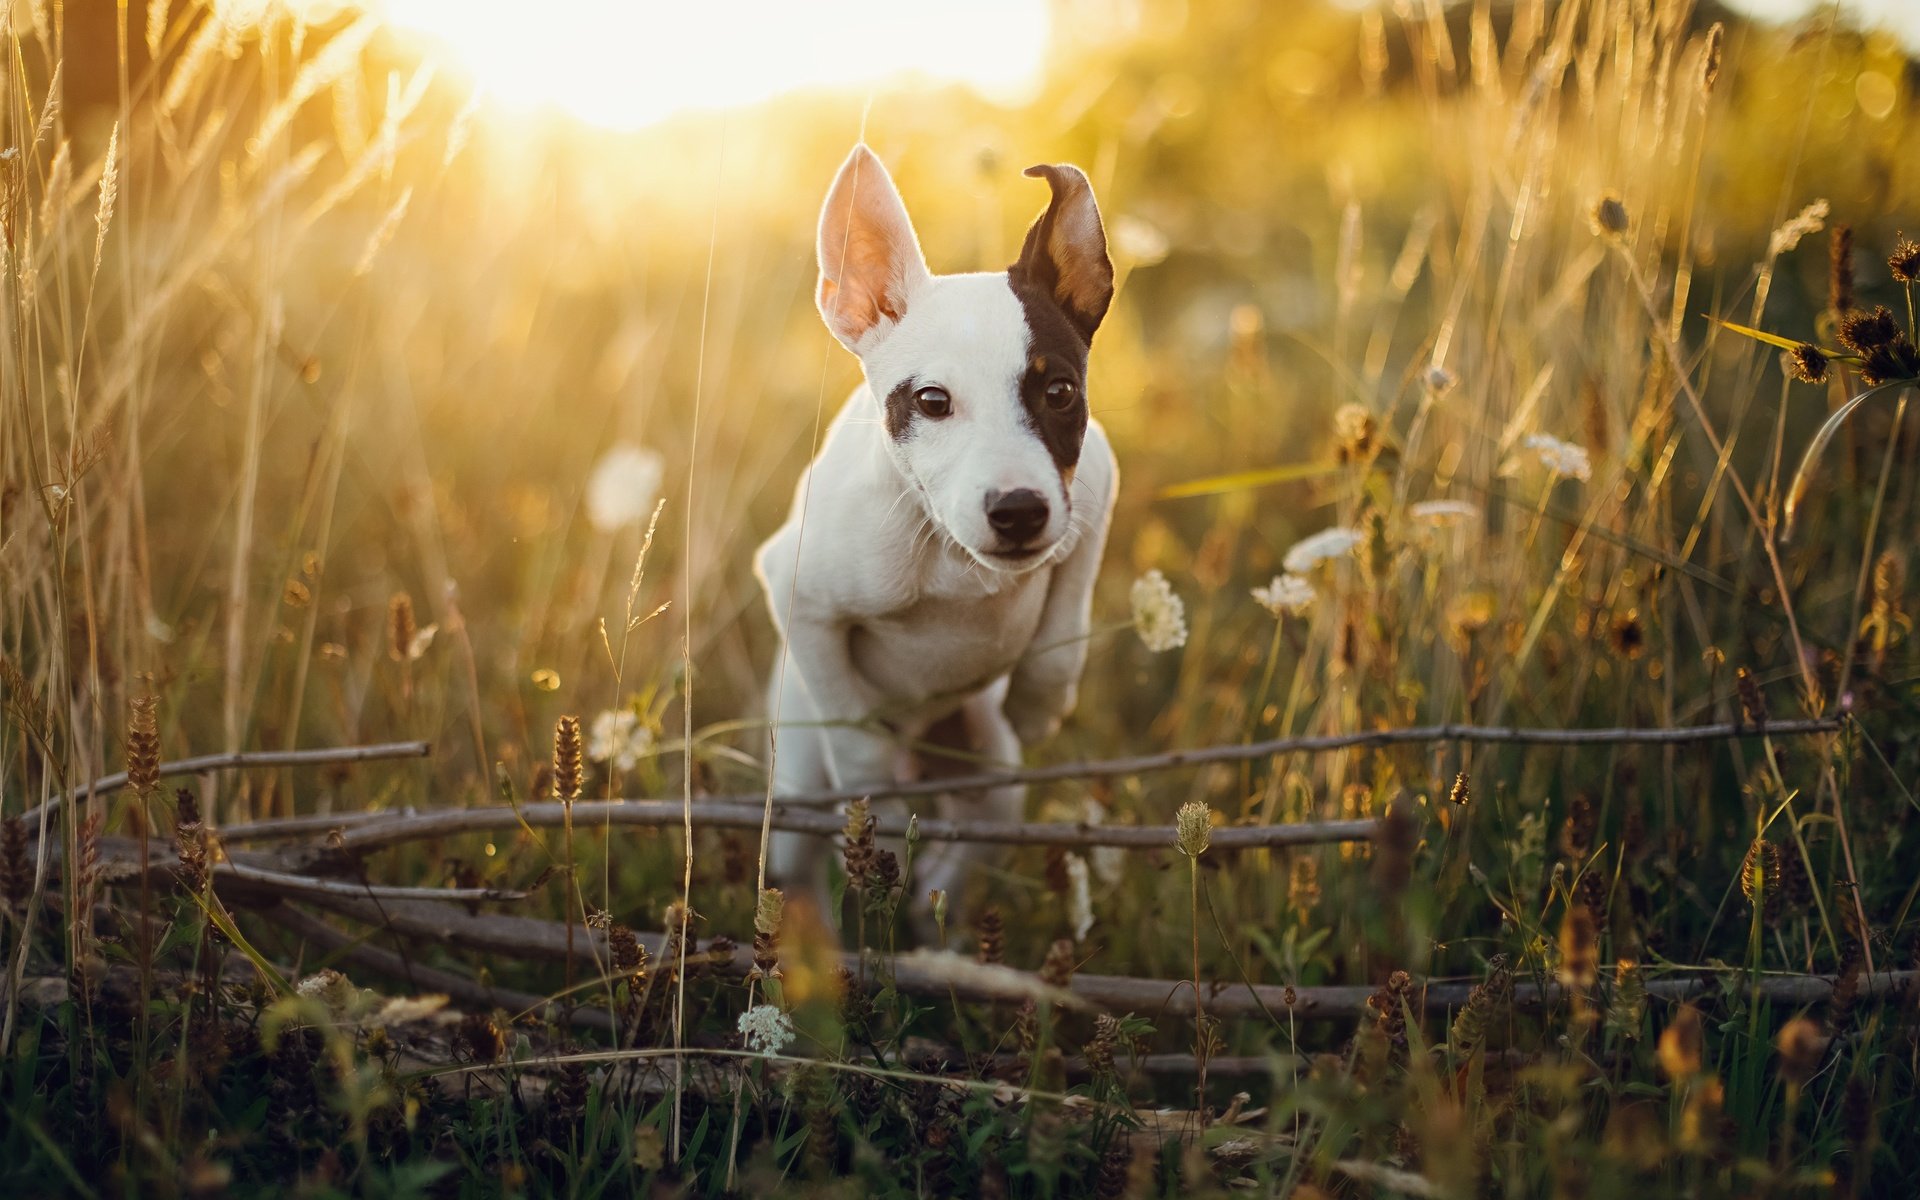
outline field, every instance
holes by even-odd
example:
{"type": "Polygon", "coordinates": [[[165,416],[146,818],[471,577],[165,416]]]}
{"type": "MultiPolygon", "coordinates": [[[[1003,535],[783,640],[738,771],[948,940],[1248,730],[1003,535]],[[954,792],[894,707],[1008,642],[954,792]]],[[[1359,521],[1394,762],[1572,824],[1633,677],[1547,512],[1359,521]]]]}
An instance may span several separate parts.
{"type": "Polygon", "coordinates": [[[1920,1188],[1920,661],[1910,612],[1920,421],[1908,422],[1920,229],[1920,68],[1898,40],[1820,13],[1781,28],[1688,0],[1516,0],[1511,4],[1060,3],[1043,83],[1012,106],[955,86],[805,93],[618,133],[503,109],[369,16],[261,5],[14,3],[5,35],[0,372],[0,1180],[17,1195],[722,1196],[1908,1196],[1920,1188]],[[894,171],[935,271],[1003,268],[1046,198],[1028,163],[1078,162],[1101,198],[1120,288],[1094,346],[1088,393],[1122,468],[1078,711],[1027,763],[1047,767],[1003,861],[940,903],[937,945],[911,947],[912,854],[943,827],[882,853],[858,811],[767,805],[764,682],[776,645],[750,562],[858,370],[813,310],[815,220],[832,171],[863,136],[894,171]],[[843,921],[762,889],[762,820],[837,829],[843,921]]]}

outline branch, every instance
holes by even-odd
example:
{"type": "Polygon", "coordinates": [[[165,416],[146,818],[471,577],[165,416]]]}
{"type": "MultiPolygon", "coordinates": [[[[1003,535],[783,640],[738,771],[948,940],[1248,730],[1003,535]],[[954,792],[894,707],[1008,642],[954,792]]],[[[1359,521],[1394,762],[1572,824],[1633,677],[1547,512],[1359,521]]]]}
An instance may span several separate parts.
{"type": "MultiPolygon", "coordinates": [[[[563,825],[568,806],[555,801],[518,806],[494,806],[422,812],[355,824],[309,854],[363,853],[402,843],[465,833],[563,825]]],[[[924,818],[917,821],[917,835],[928,840],[1077,847],[1173,848],[1175,827],[947,820],[924,818]]],[[[1367,819],[1259,826],[1233,826],[1213,830],[1212,845],[1224,850],[1370,840],[1378,823],[1367,819]]],[[[575,828],[601,824],[650,827],[679,826],[686,816],[679,801],[577,801],[571,805],[575,828]]],[[[763,802],[702,801],[691,810],[696,826],[760,829],[765,812],[763,802]]],[[[828,836],[840,833],[844,823],[837,815],[811,808],[792,808],[783,799],[774,803],[773,829],[828,836]]],[[[909,820],[897,814],[876,815],[876,831],[880,836],[904,837],[909,820]]],[[[249,826],[223,831],[222,839],[246,838],[254,832],[249,826]]]]}
{"type": "MultiPolygon", "coordinates": [[[[383,906],[328,896],[314,902],[365,923],[385,926],[394,932],[497,955],[555,961],[566,959],[565,927],[559,922],[509,915],[476,916],[444,903],[401,902],[383,906]]],[[[1099,1008],[1153,1015],[1185,1015],[1186,1005],[1171,1003],[1191,986],[1186,981],[1077,973],[1069,986],[1073,994],[1099,1008]]],[[[906,994],[991,1001],[1008,998],[1003,988],[958,979],[911,954],[887,960],[894,988],[906,994]]],[[[1207,1012],[1220,1017],[1257,1018],[1286,1012],[1285,986],[1219,982],[1207,985],[1207,1012]]],[[[1362,985],[1296,987],[1292,1014],[1298,1019],[1356,1019],[1369,1014],[1367,1001],[1377,989],[1362,985]]],[[[1775,975],[1740,985],[1764,1000],[1798,1006],[1822,1002],[1832,994],[1833,978],[1825,976],[1775,975]]],[[[1691,972],[1647,980],[1648,995],[1678,1002],[1713,993],[1725,973],[1691,972]]],[[[1862,975],[1859,997],[1892,1000],[1920,991],[1920,970],[1862,975]]],[[[1429,1012],[1444,1012],[1463,1005],[1475,985],[1468,982],[1432,982],[1416,990],[1415,1002],[1429,1012]]],[[[1537,1009],[1560,1001],[1564,991],[1556,984],[1515,983],[1512,1000],[1517,1008],[1537,1009]]],[[[604,934],[592,930],[590,942],[576,930],[575,960],[591,965],[596,953],[605,960],[604,934]]],[[[752,967],[752,948],[740,945],[721,969],[742,977],[752,967]]],[[[841,951],[838,961],[857,977],[873,979],[876,956],[868,955],[864,977],[858,956],[841,951]]],[[[664,939],[661,934],[636,935],[656,954],[664,939]]]]}
{"type": "MultiPolygon", "coordinates": [[[[157,772],[161,778],[251,767],[332,764],[428,756],[431,746],[423,740],[342,747],[279,751],[251,751],[214,754],[162,763],[157,772]]],[[[49,814],[57,810],[61,803],[120,790],[127,785],[127,773],[120,772],[94,780],[23,814],[23,819],[30,823],[36,823],[43,810],[49,814]]]]}
{"type": "MultiPolygon", "coordinates": [[[[560,1007],[549,997],[494,986],[462,974],[415,963],[394,952],[352,936],[289,904],[262,913],[271,922],[349,961],[421,989],[439,992],[464,1003],[489,1009],[500,1008],[517,1013],[533,1012],[545,1019],[556,1015],[560,1007]]],[[[568,1006],[574,1026],[613,1032],[613,1017],[603,1009],[576,1005],[568,1006]]]]}
{"type": "MultiPolygon", "coordinates": [[[[1767,736],[1804,736],[1837,732],[1843,725],[1838,719],[1776,721],[1761,725],[1726,723],[1699,726],[1589,729],[1552,729],[1445,724],[1342,734],[1293,736],[1242,744],[1224,744],[1152,754],[939,778],[867,788],[803,792],[773,798],[777,828],[830,833],[828,826],[780,825],[778,814],[797,816],[796,809],[828,807],[858,799],[908,798],[987,789],[1010,785],[1131,776],[1215,764],[1256,760],[1289,753],[1324,753],[1354,748],[1445,742],[1539,746],[1623,745],[1670,745],[1767,736]]],[[[1171,841],[1133,840],[1107,826],[1100,835],[1122,840],[1054,841],[1010,833],[1002,837],[944,836],[930,832],[930,822],[922,821],[922,832],[936,840],[975,840],[1072,846],[1165,844],[1171,841]]],[[[300,824],[269,822],[234,826],[222,832],[228,839],[261,840],[310,832],[314,827],[299,817],[300,824]]],[[[704,807],[751,805],[756,815],[764,812],[766,793],[707,796],[704,807]]],[[[1334,837],[1300,836],[1294,841],[1283,835],[1273,841],[1254,839],[1240,844],[1249,846],[1298,844],[1359,839],[1345,835],[1334,837]]],[[[676,822],[681,814],[678,800],[634,800],[622,802],[630,808],[651,804],[673,804],[676,822]]],[[[383,824],[355,813],[335,821],[335,825],[383,824]]],[[[622,822],[615,823],[659,824],[643,817],[622,822]]],[[[589,806],[581,803],[574,811],[578,820],[589,806]]],[[[478,824],[464,828],[489,829],[505,826],[478,824]]],[[[731,819],[710,823],[732,825],[731,819]]],[[[1082,827],[1058,826],[1063,831],[1082,827]]]]}

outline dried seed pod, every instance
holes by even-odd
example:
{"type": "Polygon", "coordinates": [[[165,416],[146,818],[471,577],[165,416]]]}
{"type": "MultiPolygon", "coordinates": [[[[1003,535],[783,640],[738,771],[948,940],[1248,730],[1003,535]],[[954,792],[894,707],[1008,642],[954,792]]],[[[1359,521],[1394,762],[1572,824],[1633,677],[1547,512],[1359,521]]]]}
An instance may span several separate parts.
{"type": "Polygon", "coordinates": [[[553,764],[553,794],[563,802],[577,800],[583,791],[583,746],[580,722],[577,716],[567,715],[557,719],[554,737],[553,764]]]}

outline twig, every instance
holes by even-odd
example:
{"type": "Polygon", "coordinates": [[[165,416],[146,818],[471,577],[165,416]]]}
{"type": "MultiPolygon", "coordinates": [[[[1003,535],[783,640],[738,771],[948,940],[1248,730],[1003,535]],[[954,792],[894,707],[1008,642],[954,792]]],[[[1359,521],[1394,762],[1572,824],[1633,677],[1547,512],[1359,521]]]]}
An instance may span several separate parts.
{"type": "MultiPolygon", "coordinates": [[[[525,899],[528,892],[487,887],[451,888],[375,884],[291,874],[261,866],[228,860],[210,864],[210,873],[217,888],[224,893],[237,890],[253,896],[317,898],[340,897],[427,901],[509,901],[525,899]]],[[[146,884],[164,889],[177,889],[178,855],[154,856],[144,867],[123,850],[103,849],[96,877],[102,885],[119,887],[146,884]]],[[[115,848],[122,838],[103,840],[102,846],[115,848]]]]}
{"type": "MultiPolygon", "coordinates": [[[[445,903],[401,902],[386,906],[385,913],[368,902],[329,896],[312,901],[362,922],[385,925],[393,932],[496,955],[558,961],[566,955],[563,926],[558,922],[506,914],[477,916],[445,903]]],[[[1083,1000],[1102,1009],[1171,1016],[1186,1015],[1173,1003],[1188,981],[1077,973],[1069,989],[1083,1000]]],[[[1259,1018],[1286,1009],[1285,986],[1216,981],[1205,987],[1207,1013],[1212,1017],[1259,1018]]],[[[893,958],[889,974],[896,989],[905,994],[946,997],[951,987],[963,1000],[1004,1000],[1002,992],[923,967],[911,955],[893,958]]],[[[1357,1019],[1367,1013],[1367,1001],[1378,989],[1367,985],[1296,986],[1292,1014],[1299,1019],[1357,1019]]],[[[1781,1004],[1802,1005],[1822,1002],[1832,994],[1831,976],[1769,975],[1741,988],[1747,994],[1781,1004]]],[[[1671,1002],[1701,997],[1719,989],[1721,975],[1700,970],[1647,980],[1646,993],[1671,1002]]],[[[1892,1000],[1920,992],[1920,970],[1862,975],[1859,997],[1892,1000]]],[[[1428,1012],[1443,1012],[1464,1005],[1474,985],[1470,982],[1432,982],[1416,990],[1414,1002],[1428,1012]]],[[[1516,983],[1512,1001],[1519,1008],[1535,1009],[1558,1002],[1562,994],[1558,984],[1516,983]]],[[[752,948],[742,945],[724,962],[706,961],[732,975],[743,976],[752,968],[752,948]]],[[[655,952],[665,942],[662,933],[636,935],[655,952]]],[[[577,956],[592,961],[593,944],[577,947],[577,956]]],[[[841,964],[851,971],[857,964],[853,954],[841,954],[841,964]]]]}
{"type": "MultiPolygon", "coordinates": [[[[431,745],[423,740],[302,750],[233,752],[206,755],[159,764],[158,778],[257,767],[329,764],[421,757],[430,754],[431,745]]],[[[70,802],[86,796],[104,794],[119,790],[127,785],[127,773],[122,772],[98,778],[21,815],[30,823],[36,822],[43,811],[49,814],[57,810],[63,801],[70,802]]]]}
{"type": "MultiPolygon", "coordinates": [[[[325,851],[363,853],[405,842],[465,833],[562,825],[566,807],[556,801],[533,804],[419,812],[355,824],[331,840],[325,851]]],[[[1174,827],[920,819],[916,835],[929,840],[1077,847],[1173,848],[1174,827]]],[[[1281,825],[1225,827],[1212,832],[1215,846],[1234,849],[1370,840],[1377,822],[1364,819],[1281,825]]],[[[619,800],[575,802],[575,819],[591,823],[653,827],[680,825],[687,817],[679,801],[619,800]]],[[[702,801],[692,809],[696,826],[759,829],[766,818],[763,802],[702,801]]],[[[790,808],[784,800],[775,804],[772,828],[827,836],[839,833],[845,823],[833,814],[810,808],[790,808]]],[[[908,822],[902,815],[876,815],[876,832],[883,836],[904,836],[908,822]]],[[[222,833],[225,839],[252,837],[252,826],[241,826],[222,833]]]]}
{"type": "MultiPolygon", "coordinates": [[[[1671,727],[1575,729],[1503,727],[1445,724],[1340,734],[1292,736],[1242,744],[1223,744],[1159,753],[909,782],[862,789],[812,791],[775,797],[775,812],[793,816],[796,809],[825,807],[858,799],[906,798],[991,789],[1001,786],[1131,776],[1214,764],[1256,760],[1287,753],[1325,753],[1354,748],[1445,742],[1539,746],[1618,745],[1671,745],[1768,736],[1802,736],[1837,732],[1842,726],[1838,719],[1769,721],[1764,727],[1735,723],[1671,727]]],[[[305,830],[279,821],[237,825],[223,831],[223,838],[260,840],[305,830]]],[[[755,829],[765,812],[765,793],[707,796],[696,809],[711,813],[725,805],[750,805],[756,814],[755,829]]],[[[1038,844],[1072,846],[1170,844],[1170,837],[1159,842],[1133,840],[1113,827],[1086,827],[1123,840],[1047,841],[1038,844]]],[[[988,840],[1015,843],[1029,840],[1016,834],[986,838],[934,834],[932,822],[921,821],[921,833],[937,840],[988,840]]],[[[684,818],[683,800],[604,801],[634,809],[647,804],[673,805],[676,819],[684,818]]],[[[815,832],[811,826],[781,825],[777,819],[773,827],[815,832]]],[[[342,816],[335,825],[361,824],[362,818],[342,816]]],[[[1358,840],[1342,836],[1328,839],[1305,837],[1301,841],[1358,840]]],[[[1251,840],[1243,845],[1300,844],[1251,840]]],[[[817,830],[826,833],[840,826],[831,821],[817,830]]],[[[632,824],[660,824],[642,817],[632,824]]]]}

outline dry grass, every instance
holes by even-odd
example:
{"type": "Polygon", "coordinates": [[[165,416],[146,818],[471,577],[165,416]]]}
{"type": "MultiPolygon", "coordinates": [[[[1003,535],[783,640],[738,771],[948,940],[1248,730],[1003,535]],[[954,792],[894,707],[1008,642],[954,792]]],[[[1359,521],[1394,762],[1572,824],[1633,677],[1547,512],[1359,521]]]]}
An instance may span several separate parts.
{"type": "Polygon", "coordinates": [[[1184,1194],[1245,1183],[1266,1194],[1892,1194],[1913,1179],[1914,1010],[1880,972],[1914,967],[1914,654],[1907,610],[1915,436],[1892,392],[1836,425],[1786,540],[1795,463],[1863,368],[1838,358],[1820,388],[1790,384],[1772,350],[1700,315],[1835,347],[1848,299],[1910,315],[1908,287],[1879,268],[1920,193],[1913,65],[1890,43],[1816,21],[1796,33],[1719,25],[1687,3],[1521,2],[1358,14],[1211,5],[1061,48],[1073,64],[1019,112],[948,91],[887,98],[868,131],[902,183],[937,270],[1008,262],[1035,197],[1015,168],[1042,159],[1084,163],[1107,206],[1122,282],[1089,389],[1127,469],[1081,707],[1047,761],[1435,724],[1643,728],[1852,715],[1839,733],[1685,746],[1396,743],[1035,786],[1033,819],[1164,826],[1203,809],[1228,826],[1380,817],[1373,843],[1243,848],[1199,830],[1179,849],[1022,849],[975,894],[943,899],[942,933],[978,970],[941,958],[911,1002],[886,957],[913,865],[876,850],[851,863],[855,987],[819,914],[767,899],[751,830],[654,831],[565,819],[452,835],[348,864],[384,884],[534,891],[512,914],[564,923],[564,950],[486,958],[348,921],[314,939],[207,866],[207,832],[253,820],[591,797],[755,794],[764,784],[757,694],[772,646],[747,563],[784,506],[821,412],[854,378],[811,310],[811,202],[861,122],[856,103],[814,98],[617,137],[500,116],[386,44],[372,21],[232,28],[198,6],[147,5],[119,52],[97,24],[24,4],[8,37],[0,431],[0,815],[7,971],[4,1176],[34,1189],[636,1191],[668,1177],[704,1194],[856,1177],[870,1194],[1184,1194]],[[1157,1008],[1095,1022],[1004,962],[1064,987],[1082,973],[1377,989],[1358,1024],[1270,1007],[1226,1021],[1174,982],[1157,1008]],[[170,811],[156,787],[163,758],[418,739],[430,760],[209,773],[170,811]],[[459,1017],[379,1005],[352,985],[424,993],[367,965],[561,1002],[459,1017]],[[617,442],[658,454],[666,516],[635,494],[615,524],[591,520],[594,465],[617,442]],[[1184,646],[1155,654],[1125,628],[1136,577],[1157,569],[1184,603],[1184,646]],[[771,1003],[791,1017],[801,1063],[728,1058],[742,1010],[771,1003]],[[117,886],[123,836],[190,877],[179,889],[117,886]],[[1129,1075],[1126,1048],[1192,1052],[1197,1080],[1129,1075]],[[1249,1105],[1203,1066],[1273,1055],[1249,1105]],[[575,1046],[578,1013],[618,1055],[503,1067],[575,1046]],[[1838,981],[1811,1006],[1757,979],[1812,972],[1838,981]],[[1425,1013],[1417,987],[1474,984],[1457,1013],[1425,1013]],[[125,767],[131,790],[36,807],[125,767]],[[1197,1110],[1140,1130],[1135,1101],[1197,1110]],[[754,940],[748,981],[719,936],[754,940]]]}

